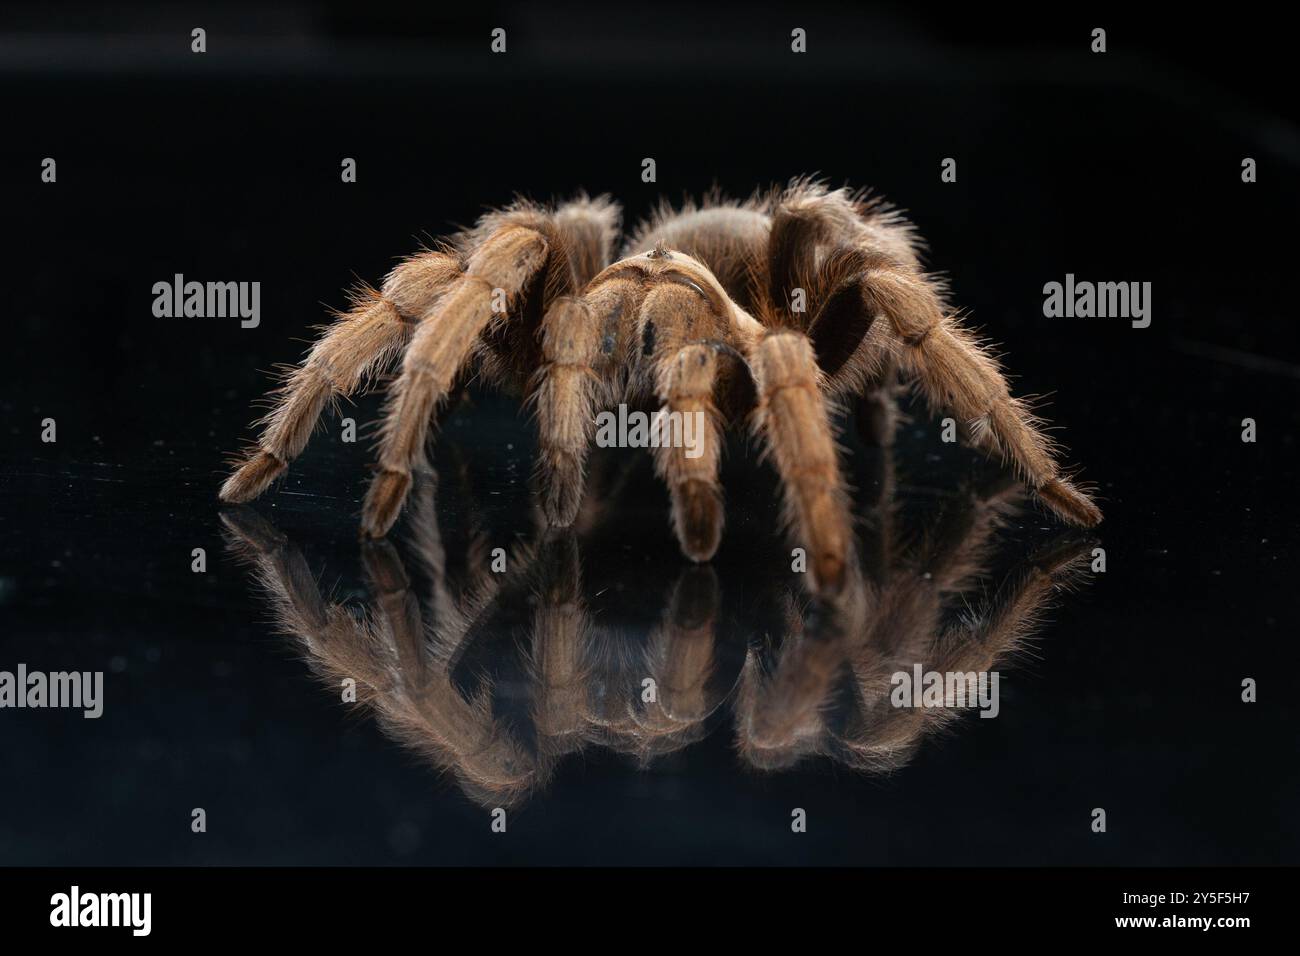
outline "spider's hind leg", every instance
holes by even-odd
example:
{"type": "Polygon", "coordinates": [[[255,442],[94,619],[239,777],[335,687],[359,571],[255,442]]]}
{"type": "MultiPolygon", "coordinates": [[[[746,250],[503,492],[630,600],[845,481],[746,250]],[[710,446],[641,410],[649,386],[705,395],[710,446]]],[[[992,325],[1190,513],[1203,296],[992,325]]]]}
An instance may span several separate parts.
{"type": "Polygon", "coordinates": [[[406,345],[412,328],[459,269],[455,257],[444,252],[429,252],[407,259],[388,276],[380,293],[365,289],[354,296],[351,310],[340,317],[313,346],[305,361],[290,373],[277,394],[271,411],[261,421],[263,428],[257,447],[221,487],[220,496],[226,502],[248,502],[262,493],[304,449],[325,407],[336,396],[349,397],[374,375],[380,373],[406,345]]]}
{"type": "Polygon", "coordinates": [[[892,258],[866,253],[856,259],[847,253],[842,258],[847,281],[838,283],[810,330],[829,392],[836,395],[869,393],[880,372],[895,366],[918,384],[932,409],[952,412],[975,448],[1006,459],[1047,506],[1071,524],[1092,527],[1101,521],[1101,512],[1090,498],[1059,471],[1054,443],[1041,431],[1041,423],[1024,401],[1014,398],[999,365],[986,348],[945,308],[941,284],[892,258]]]}
{"type": "Polygon", "coordinates": [[[937,291],[924,276],[886,268],[873,271],[862,286],[864,305],[871,314],[881,314],[887,321],[875,323],[890,330],[901,366],[915,376],[933,407],[948,409],[970,428],[975,444],[988,453],[997,453],[1014,465],[1042,502],[1070,524],[1092,528],[1103,518],[1095,502],[1061,473],[1055,457],[1056,445],[1041,431],[1041,422],[1023,401],[1013,398],[996,360],[956,318],[948,314],[937,291]]]}

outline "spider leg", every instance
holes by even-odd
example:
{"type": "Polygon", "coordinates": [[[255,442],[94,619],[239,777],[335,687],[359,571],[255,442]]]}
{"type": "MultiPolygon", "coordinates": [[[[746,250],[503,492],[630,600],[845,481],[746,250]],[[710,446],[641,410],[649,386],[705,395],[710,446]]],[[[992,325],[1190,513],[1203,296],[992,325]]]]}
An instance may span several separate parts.
{"type": "Polygon", "coordinates": [[[591,672],[588,654],[592,626],[583,600],[581,560],[575,534],[569,530],[546,532],[541,544],[532,587],[537,601],[533,610],[528,663],[534,686],[531,714],[541,748],[551,759],[581,749],[591,672]]]}
{"type": "Polygon", "coordinates": [[[722,498],[718,480],[722,418],[715,401],[721,388],[732,406],[753,402],[749,370],[719,369],[719,348],[729,351],[744,365],[735,344],[757,322],[741,315],[707,267],[689,257],[658,246],[654,251],[614,263],[590,281],[581,297],[556,297],[543,323],[543,364],[534,394],[540,425],[540,472],[545,507],[552,524],[569,525],[577,511],[596,406],[620,396],[659,402],[662,406],[652,425],[657,471],[670,487],[676,533],[684,553],[697,562],[710,559],[719,545],[723,522],[722,498]],[[664,436],[664,426],[676,430],[664,436]]]}
{"type": "Polygon", "coordinates": [[[841,474],[827,406],[820,388],[820,374],[810,341],[803,335],[792,331],[768,335],[757,345],[751,359],[759,394],[759,411],[755,422],[784,484],[786,519],[797,541],[807,549],[814,590],[825,596],[836,594],[844,584],[847,564],[853,557],[853,535],[846,488],[841,474]]]}
{"type": "Polygon", "coordinates": [[[464,274],[454,280],[424,321],[417,328],[406,351],[401,374],[394,384],[380,443],[379,471],[373,478],[363,506],[362,528],[366,536],[383,537],[397,518],[411,484],[411,470],[424,463],[424,443],[432,413],[439,402],[446,397],[454,379],[469,358],[479,337],[494,316],[493,305],[499,289],[508,297],[517,296],[547,260],[548,242],[540,232],[527,226],[507,224],[490,234],[469,258],[464,274]]]}
{"type": "Polygon", "coordinates": [[[863,388],[855,403],[855,423],[859,438],[869,447],[888,449],[893,445],[899,422],[903,420],[897,404],[898,381],[896,362],[891,355],[886,360],[876,381],[863,388]]]}
{"type": "Polygon", "coordinates": [[[1086,558],[1094,542],[1076,532],[1066,532],[1030,556],[1004,579],[968,622],[953,625],[936,641],[934,669],[942,671],[987,671],[1020,647],[1035,629],[1057,592],[1071,587],[1086,567],[1086,558]]]}
{"type": "Polygon", "coordinates": [[[711,567],[683,567],[673,585],[658,626],[651,634],[646,656],[648,672],[657,680],[657,696],[641,718],[651,733],[677,732],[699,725],[720,702],[719,695],[710,694],[709,683],[714,671],[717,621],[720,601],[720,591],[716,574],[711,567]]]}
{"type": "Polygon", "coordinates": [[[668,486],[671,498],[674,530],[685,555],[695,562],[710,561],[719,546],[724,524],[723,495],[719,479],[722,445],[722,420],[714,400],[719,383],[719,358],[717,349],[703,341],[721,328],[709,297],[698,287],[668,277],[653,285],[642,305],[640,319],[643,349],[650,348],[650,361],[641,368],[651,376],[653,392],[662,405],[653,423],[656,471],[668,486]]]}
{"type": "Polygon", "coordinates": [[[419,601],[397,549],[387,540],[364,542],[363,560],[372,595],[367,621],[378,639],[370,652],[375,668],[385,675],[376,703],[384,727],[402,742],[441,768],[451,767],[470,797],[497,802],[517,797],[534,785],[540,767],[492,713],[489,690],[469,698],[462,694],[451,675],[453,657],[442,651],[458,639],[445,635],[430,645],[419,601]]]}
{"type": "Polygon", "coordinates": [[[256,580],[268,595],[278,628],[298,641],[309,657],[332,677],[355,679],[358,701],[372,701],[384,690],[388,677],[376,662],[383,637],[372,621],[355,616],[342,604],[326,600],[301,551],[288,538],[254,510],[245,506],[221,511],[220,517],[234,552],[254,569],[256,580]]]}
{"type": "Polygon", "coordinates": [[[969,425],[978,445],[988,451],[997,451],[1014,464],[1040,499],[1053,511],[1072,524],[1089,527],[1099,524],[1103,515],[1091,499],[1062,475],[1055,460],[1053,443],[1039,430],[1040,422],[1023,402],[1012,397],[997,363],[955,317],[947,314],[937,293],[923,277],[893,270],[873,271],[862,287],[867,309],[888,319],[886,324],[898,341],[897,352],[903,368],[915,375],[934,407],[948,408],[969,425]]]}
{"type": "MultiPolygon", "coordinates": [[[[1071,523],[1090,526],[1100,522],[1102,515],[1091,499],[1060,474],[1051,444],[1026,404],[1012,397],[997,363],[962,325],[945,311],[939,284],[918,272],[915,235],[906,220],[886,204],[841,190],[829,191],[816,182],[797,181],[785,192],[774,210],[766,267],[770,298],[779,305],[795,286],[815,291],[818,311],[807,328],[824,374],[823,384],[831,394],[862,394],[880,380],[891,356],[918,380],[934,407],[950,408],[966,425],[980,449],[1008,458],[1047,506],[1071,523]]],[[[891,409],[878,403],[864,410],[871,438],[886,439],[891,409]]]]}
{"type": "Polygon", "coordinates": [[[413,559],[427,585],[423,601],[430,621],[430,633],[437,635],[458,623],[457,606],[447,578],[447,554],[438,520],[436,502],[442,476],[431,469],[419,477],[414,490],[414,512],[416,517],[412,524],[411,542],[413,559]]]}
{"type": "Polygon", "coordinates": [[[788,595],[787,628],[770,670],[765,674],[752,650],[747,658],[736,712],[738,735],[743,753],[755,765],[769,770],[790,765],[809,753],[824,751],[823,743],[829,729],[826,718],[836,688],[852,652],[863,639],[872,600],[871,590],[859,575],[851,576],[837,599],[800,608],[794,595],[788,595]]]}
{"type": "Polygon", "coordinates": [[[489,693],[481,692],[470,700],[463,696],[451,678],[448,655],[430,651],[418,599],[411,589],[411,580],[396,550],[386,541],[365,544],[363,560],[374,599],[364,617],[355,615],[345,605],[325,600],[300,550],[252,508],[240,507],[220,513],[235,552],[252,565],[271,602],[279,628],[299,642],[317,672],[334,684],[346,678],[356,681],[357,701],[374,706],[386,731],[441,768],[453,769],[468,794],[492,805],[521,796],[545,775],[547,766],[527,753],[493,714],[489,693]]]}
{"type": "Polygon", "coordinates": [[[416,693],[427,681],[428,662],[425,647],[425,624],[420,603],[412,587],[412,581],[394,546],[386,540],[365,542],[362,547],[362,559],[372,596],[371,615],[375,624],[384,634],[394,653],[391,665],[394,671],[393,686],[411,688],[416,693]]]}
{"type": "Polygon", "coordinates": [[[663,404],[658,421],[662,440],[677,430],[684,441],[662,441],[655,450],[656,471],[668,486],[671,498],[674,530],[684,552],[694,562],[710,561],[719,546],[724,524],[724,498],[719,479],[722,444],[721,420],[713,398],[718,378],[718,355],[712,347],[702,344],[683,346],[660,370],[657,394],[663,404]]]}
{"type": "Polygon", "coordinates": [[[304,362],[291,372],[279,391],[272,410],[260,421],[262,432],[256,449],[223,484],[219,498],[228,502],[246,502],[260,495],[304,449],[325,406],[336,396],[350,397],[368,378],[383,370],[407,342],[413,323],[419,319],[458,270],[455,257],[438,251],[413,257],[397,267],[385,281],[382,292],[365,291],[355,297],[351,310],[339,318],[313,346],[304,362]]]}
{"type": "Polygon", "coordinates": [[[617,279],[590,289],[591,280],[608,265],[619,222],[619,209],[606,199],[589,200],[584,197],[560,207],[554,217],[556,231],[567,251],[569,282],[562,288],[548,281],[550,299],[540,325],[541,352],[538,367],[526,389],[528,400],[534,407],[538,419],[539,449],[537,472],[543,514],[550,525],[571,527],[581,506],[591,427],[597,406],[612,393],[606,374],[612,372],[622,316],[635,283],[617,279]]]}
{"type": "Polygon", "coordinates": [[[543,364],[537,375],[531,397],[535,405],[539,431],[539,454],[538,465],[543,511],[549,524],[568,528],[576,518],[581,503],[592,427],[605,384],[595,368],[602,358],[612,356],[615,338],[609,327],[626,302],[622,283],[615,282],[599,288],[586,297],[564,296],[552,302],[542,322],[543,364]]]}

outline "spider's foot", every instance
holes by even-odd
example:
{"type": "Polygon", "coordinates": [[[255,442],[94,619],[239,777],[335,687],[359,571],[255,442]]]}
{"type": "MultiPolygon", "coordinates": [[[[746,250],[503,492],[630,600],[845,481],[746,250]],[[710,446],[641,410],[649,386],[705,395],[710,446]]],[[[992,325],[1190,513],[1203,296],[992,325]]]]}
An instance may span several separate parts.
{"type": "Polygon", "coordinates": [[[257,497],[278,477],[286,470],[287,464],[269,452],[261,449],[247,461],[225,481],[219,493],[220,500],[232,503],[245,503],[257,497]]]}
{"type": "Polygon", "coordinates": [[[274,552],[289,544],[286,536],[250,507],[239,507],[222,510],[219,517],[224,527],[244,544],[259,552],[274,552]]]}
{"type": "Polygon", "coordinates": [[[548,524],[553,527],[566,528],[572,526],[578,515],[583,493],[583,470],[581,461],[575,456],[565,453],[552,453],[542,476],[543,500],[543,509],[548,524]]]}
{"type": "Polygon", "coordinates": [[[1056,577],[1067,571],[1089,553],[1098,542],[1097,537],[1084,533],[1067,531],[1032,554],[1030,558],[1032,565],[1051,577],[1056,577]]]}
{"type": "Polygon", "coordinates": [[[719,547],[723,530],[723,509],[715,488],[703,482],[689,481],[679,487],[674,497],[674,516],[677,534],[683,551],[690,560],[701,563],[711,560],[719,547]]]}
{"type": "Polygon", "coordinates": [[[1085,494],[1065,479],[1056,478],[1036,489],[1038,495],[1047,506],[1064,520],[1073,525],[1090,528],[1098,525],[1102,519],[1102,513],[1095,503],[1085,494]]]}
{"type": "Polygon", "coordinates": [[[362,531],[365,536],[373,538],[383,538],[395,522],[402,508],[412,482],[410,474],[385,469],[375,476],[368,490],[363,507],[362,520],[362,531]]]}
{"type": "Polygon", "coordinates": [[[711,567],[692,567],[683,571],[674,586],[670,602],[671,619],[676,627],[686,631],[698,631],[708,626],[717,616],[720,599],[717,575],[711,567]]]}

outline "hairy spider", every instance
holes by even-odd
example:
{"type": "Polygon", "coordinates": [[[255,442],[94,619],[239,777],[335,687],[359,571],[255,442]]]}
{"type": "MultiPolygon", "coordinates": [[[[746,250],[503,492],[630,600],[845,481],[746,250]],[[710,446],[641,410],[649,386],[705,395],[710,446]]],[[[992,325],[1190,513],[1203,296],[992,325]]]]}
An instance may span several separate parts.
{"type": "Polygon", "coordinates": [[[364,288],[279,390],[257,447],[223,485],[221,498],[239,503],[256,497],[300,454],[327,402],[348,395],[402,354],[380,435],[378,468],[364,501],[362,527],[367,536],[382,537],[397,519],[417,468],[424,466],[426,438],[434,412],[476,370],[488,381],[521,394],[535,409],[539,430],[538,476],[544,512],[554,526],[568,526],[578,512],[595,415],[618,402],[704,416],[703,451],[667,445],[655,449],[656,467],[670,490],[674,528],[685,555],[698,562],[710,559],[720,543],[725,511],[718,475],[723,428],[749,420],[783,481],[786,521],[796,542],[806,549],[814,589],[833,594],[842,587],[852,548],[851,524],[829,410],[837,400],[857,398],[859,419],[878,442],[889,443],[896,418],[894,395],[900,375],[915,382],[933,407],[954,415],[971,444],[1008,461],[1043,503],[1069,523],[1093,527],[1102,517],[1095,503],[1060,472],[1051,440],[1023,400],[1012,397],[997,362],[945,303],[943,284],[920,269],[915,230],[894,208],[867,195],[802,179],[739,203],[716,197],[675,210],[665,205],[631,235],[620,260],[610,263],[621,216],[612,200],[584,196],[552,208],[521,200],[393,269],[379,292],[364,288]]]}

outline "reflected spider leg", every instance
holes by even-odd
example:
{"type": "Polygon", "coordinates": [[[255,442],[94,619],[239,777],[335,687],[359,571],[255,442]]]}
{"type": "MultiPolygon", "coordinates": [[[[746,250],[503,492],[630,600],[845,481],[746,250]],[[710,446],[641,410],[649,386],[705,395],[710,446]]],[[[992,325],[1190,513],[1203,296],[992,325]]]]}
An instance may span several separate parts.
{"type": "MultiPolygon", "coordinates": [[[[314,670],[336,688],[346,679],[356,683],[357,702],[373,706],[381,723],[403,742],[438,766],[452,768],[465,788],[485,800],[506,801],[520,797],[548,772],[548,767],[527,753],[493,715],[490,692],[484,691],[466,700],[451,678],[452,655],[444,650],[457,644],[463,635],[434,635],[429,645],[418,601],[397,551],[387,541],[364,545],[363,560],[375,597],[365,616],[358,617],[342,604],[324,601],[301,553],[277,530],[248,507],[221,512],[235,551],[255,566],[258,580],[272,600],[279,626],[301,644],[314,670]]],[[[465,620],[460,626],[467,630],[473,620],[465,620]]]]}
{"type": "Polygon", "coordinates": [[[719,583],[712,567],[684,567],[672,587],[659,623],[652,633],[646,650],[647,672],[655,678],[656,695],[645,708],[640,722],[647,733],[662,735],[697,728],[702,732],[703,722],[721,702],[721,695],[710,694],[709,684],[715,673],[715,650],[721,599],[719,583]]]}
{"type": "Polygon", "coordinates": [[[582,596],[582,568],[576,538],[572,531],[565,529],[548,533],[540,548],[534,590],[535,597],[529,648],[528,668],[533,680],[532,717],[539,743],[552,760],[582,748],[587,721],[587,696],[592,670],[589,649],[591,626],[582,596]]]}

